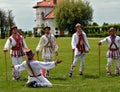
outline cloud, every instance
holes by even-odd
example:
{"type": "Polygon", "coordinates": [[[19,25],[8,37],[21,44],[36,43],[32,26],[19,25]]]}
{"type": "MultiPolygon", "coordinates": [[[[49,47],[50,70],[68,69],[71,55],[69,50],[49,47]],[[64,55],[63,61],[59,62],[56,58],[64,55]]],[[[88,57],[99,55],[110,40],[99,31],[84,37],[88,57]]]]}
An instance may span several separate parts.
{"type": "Polygon", "coordinates": [[[13,16],[14,16],[14,20],[16,24],[16,26],[17,24],[19,28],[20,26],[20,28],[26,30],[30,30],[28,29],[32,30],[35,24],[34,18],[35,20],[35,14],[36,14],[34,9],[32,8],[37,2],[34,0],[0,0],[1,4],[0,2],[0,9],[2,9],[6,11],[8,10],[12,10],[13,16]]]}
{"type": "Polygon", "coordinates": [[[112,23],[120,23],[119,21],[120,19],[120,12],[119,14],[120,8],[120,0],[87,0],[91,3],[90,4],[92,7],[94,11],[93,17],[93,21],[97,22],[97,24],[98,22],[100,26],[101,24],[102,26],[103,22],[112,23]]]}

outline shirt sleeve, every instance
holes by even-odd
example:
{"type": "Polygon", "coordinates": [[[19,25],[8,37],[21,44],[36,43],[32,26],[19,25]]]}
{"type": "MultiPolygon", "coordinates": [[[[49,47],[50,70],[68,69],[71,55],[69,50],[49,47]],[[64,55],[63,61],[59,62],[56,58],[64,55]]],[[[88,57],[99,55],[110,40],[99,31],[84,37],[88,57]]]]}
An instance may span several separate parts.
{"type": "Polygon", "coordinates": [[[75,35],[73,33],[71,44],[72,49],[75,49],[76,47],[76,42],[75,35]]]}
{"type": "Polygon", "coordinates": [[[118,43],[120,49],[120,37],[117,38],[119,38],[118,43]]]}
{"type": "Polygon", "coordinates": [[[88,48],[89,49],[90,49],[90,45],[89,44],[85,33],[84,32],[84,37],[85,43],[88,48]]]}
{"type": "Polygon", "coordinates": [[[43,37],[41,37],[39,42],[36,48],[36,51],[40,51],[41,52],[43,46],[44,40],[43,42],[43,37]]]}
{"type": "Polygon", "coordinates": [[[15,65],[14,68],[16,71],[21,71],[26,69],[26,61],[23,62],[23,63],[19,65],[15,65]]]}
{"type": "Polygon", "coordinates": [[[8,50],[10,45],[10,39],[11,38],[7,39],[6,44],[5,42],[4,50],[8,50]]]}
{"type": "Polygon", "coordinates": [[[47,69],[51,69],[55,67],[55,62],[42,62],[36,61],[36,63],[34,63],[36,68],[42,68],[47,69]]]}
{"type": "Polygon", "coordinates": [[[58,51],[58,47],[55,37],[53,37],[54,40],[53,41],[54,51],[57,52],[58,51]]]}
{"type": "Polygon", "coordinates": [[[23,37],[23,45],[25,50],[27,47],[27,45],[23,37]]]}
{"type": "Polygon", "coordinates": [[[102,45],[103,44],[106,42],[107,42],[107,37],[105,38],[100,41],[102,45]]]}

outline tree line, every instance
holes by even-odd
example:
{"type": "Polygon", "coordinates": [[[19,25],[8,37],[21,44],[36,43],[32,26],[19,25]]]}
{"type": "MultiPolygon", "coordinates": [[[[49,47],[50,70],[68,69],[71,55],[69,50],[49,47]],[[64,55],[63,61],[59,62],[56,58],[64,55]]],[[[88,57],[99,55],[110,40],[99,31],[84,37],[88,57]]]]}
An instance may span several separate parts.
{"type": "Polygon", "coordinates": [[[120,36],[120,23],[116,24],[112,24],[106,23],[104,22],[102,26],[99,26],[97,23],[93,22],[93,24],[89,25],[84,27],[84,31],[85,31],[88,37],[105,37],[109,35],[108,32],[108,31],[110,27],[114,27],[116,30],[116,34],[120,36]]]}

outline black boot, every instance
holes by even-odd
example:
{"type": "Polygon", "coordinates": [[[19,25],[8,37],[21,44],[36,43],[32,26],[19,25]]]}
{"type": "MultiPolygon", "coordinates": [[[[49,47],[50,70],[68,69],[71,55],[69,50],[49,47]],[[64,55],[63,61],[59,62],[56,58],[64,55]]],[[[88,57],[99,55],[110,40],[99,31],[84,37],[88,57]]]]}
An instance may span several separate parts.
{"type": "Polygon", "coordinates": [[[72,77],[73,71],[74,70],[70,70],[69,75],[69,77],[72,77]]]}
{"type": "Polygon", "coordinates": [[[83,72],[80,71],[80,75],[83,75],[83,72]]]}

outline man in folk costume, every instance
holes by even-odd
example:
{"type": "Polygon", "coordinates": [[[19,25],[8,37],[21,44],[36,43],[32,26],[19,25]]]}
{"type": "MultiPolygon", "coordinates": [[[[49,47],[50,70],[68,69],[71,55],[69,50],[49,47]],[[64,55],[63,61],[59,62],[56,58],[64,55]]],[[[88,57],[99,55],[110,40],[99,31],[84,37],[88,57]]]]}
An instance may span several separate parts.
{"type": "Polygon", "coordinates": [[[89,52],[90,48],[90,47],[87,40],[85,32],[83,32],[81,24],[77,23],[75,26],[76,33],[73,34],[71,44],[74,55],[73,64],[72,62],[71,68],[69,73],[69,77],[72,77],[73,72],[75,67],[78,60],[78,56],[79,57],[81,58],[80,71],[80,75],[83,75],[84,66],[85,54],[85,53],[89,52]]]}
{"type": "Polygon", "coordinates": [[[27,69],[28,71],[28,77],[27,86],[32,87],[37,87],[41,86],[44,87],[44,86],[48,87],[52,87],[52,83],[51,85],[50,81],[47,80],[47,78],[45,78],[41,72],[43,68],[45,69],[49,69],[53,68],[58,64],[62,62],[61,60],[57,60],[56,62],[40,62],[36,60],[34,60],[34,54],[28,47],[26,50],[26,62],[25,60],[22,64],[13,66],[15,70],[20,71],[27,69]]]}
{"type": "MultiPolygon", "coordinates": [[[[9,48],[10,47],[11,47],[10,54],[12,60],[12,64],[15,65],[23,63],[22,62],[22,58],[24,54],[23,48],[24,49],[28,48],[27,47],[27,46],[22,35],[21,36],[18,32],[17,26],[13,25],[11,28],[11,32],[12,34],[11,35],[7,40],[4,47],[4,52],[7,52],[9,48]]],[[[21,72],[15,71],[13,68],[12,71],[12,76],[13,80],[16,79],[20,79],[21,77],[21,72]]]]}
{"type": "Polygon", "coordinates": [[[120,49],[120,37],[116,35],[116,31],[112,26],[109,30],[109,36],[100,41],[99,41],[98,45],[100,45],[106,42],[108,43],[108,50],[106,55],[107,59],[107,66],[106,71],[107,69],[107,75],[111,75],[111,69],[110,71],[111,68],[112,60],[114,60],[115,66],[115,74],[118,75],[119,75],[119,64],[120,52],[119,47],[120,49]]]}
{"type": "MultiPolygon", "coordinates": [[[[54,57],[54,53],[55,53],[57,57],[58,53],[58,44],[57,46],[56,41],[54,35],[50,33],[50,29],[52,28],[49,27],[45,27],[44,30],[45,30],[45,34],[41,37],[37,47],[36,50],[36,52],[37,54],[42,51],[42,57],[44,60],[44,62],[48,62],[52,61],[53,57],[54,57]]],[[[49,77],[49,70],[47,70],[47,74],[44,76],[49,77]]]]}

